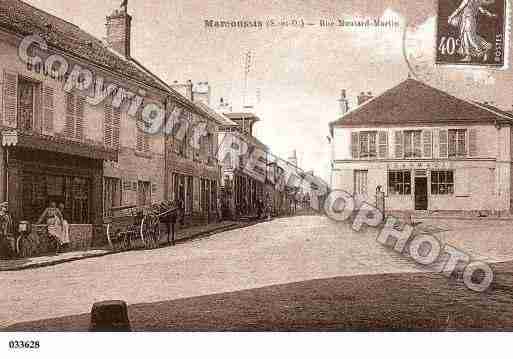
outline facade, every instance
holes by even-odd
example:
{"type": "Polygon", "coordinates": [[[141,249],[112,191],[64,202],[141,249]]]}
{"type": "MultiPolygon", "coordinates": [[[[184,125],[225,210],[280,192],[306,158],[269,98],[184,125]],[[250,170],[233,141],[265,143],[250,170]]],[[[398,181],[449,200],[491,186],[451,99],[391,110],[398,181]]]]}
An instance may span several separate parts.
{"type": "Polygon", "coordinates": [[[497,212],[510,212],[512,208],[511,136],[513,116],[492,106],[462,100],[413,79],[409,79],[375,98],[369,98],[361,105],[330,124],[332,139],[332,167],[331,186],[333,190],[344,190],[352,194],[360,201],[375,203],[375,190],[380,185],[386,196],[386,209],[393,211],[468,211],[492,213],[497,212]]]}
{"type": "Polygon", "coordinates": [[[218,128],[221,123],[217,114],[208,106],[210,91],[208,83],[200,83],[200,89],[207,88],[207,93],[196,91],[192,81],[182,84],[174,83],[171,87],[182,95],[193,104],[192,108],[185,111],[182,117],[186,122],[182,137],[176,134],[181,131],[177,128],[173,135],[167,138],[167,166],[169,173],[168,191],[170,200],[182,200],[185,205],[185,213],[188,220],[207,219],[218,219],[218,202],[221,168],[217,160],[218,138],[218,128]],[[194,145],[195,140],[192,136],[200,123],[205,124],[202,138],[194,145]]]}
{"type": "Polygon", "coordinates": [[[223,168],[223,187],[227,198],[225,201],[232,216],[254,216],[258,211],[260,205],[267,199],[266,189],[266,185],[268,178],[268,170],[267,166],[268,162],[269,148],[253,136],[253,125],[260,120],[255,114],[249,113],[225,113],[224,115],[227,120],[225,125],[220,128],[219,139],[220,143],[233,142],[228,145],[232,148],[236,148],[241,151],[239,156],[231,156],[228,158],[218,159],[222,162],[223,168]]]}
{"type": "Polygon", "coordinates": [[[122,206],[143,206],[169,199],[176,199],[179,194],[184,196],[188,212],[208,213],[215,200],[219,175],[219,167],[214,153],[217,137],[215,121],[209,113],[164,83],[130,55],[131,19],[125,8],[116,10],[107,19],[107,44],[86,33],[78,27],[18,0],[7,0],[0,2],[0,123],[2,134],[2,147],[0,151],[0,196],[9,203],[9,210],[16,221],[23,220],[36,221],[51,201],[64,203],[66,219],[82,233],[87,233],[89,244],[92,236],[102,241],[105,219],[112,215],[112,208],[122,206]],[[201,139],[201,147],[193,152],[189,141],[178,142],[173,133],[158,131],[153,135],[144,130],[141,109],[147,104],[152,104],[164,110],[166,119],[179,108],[182,118],[191,123],[207,122],[207,136],[201,139]],[[41,62],[22,61],[19,48],[26,37],[35,35],[48,47],[32,43],[26,56],[41,58],[41,62]],[[91,74],[90,82],[84,76],[84,69],[91,74]],[[49,61],[58,56],[58,61],[49,61]],[[67,70],[61,62],[68,64],[67,70]]]}

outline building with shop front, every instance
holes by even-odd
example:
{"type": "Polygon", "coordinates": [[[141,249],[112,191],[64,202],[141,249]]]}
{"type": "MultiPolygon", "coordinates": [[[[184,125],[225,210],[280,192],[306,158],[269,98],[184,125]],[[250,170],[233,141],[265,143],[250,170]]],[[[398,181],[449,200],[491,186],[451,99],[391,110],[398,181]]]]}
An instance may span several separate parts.
{"type": "Polygon", "coordinates": [[[65,203],[65,217],[72,225],[72,238],[85,238],[85,243],[90,244],[93,237],[102,241],[105,218],[112,215],[112,208],[127,205],[144,206],[167,199],[174,199],[180,191],[188,191],[187,208],[192,212],[193,205],[207,213],[207,192],[215,193],[219,172],[216,159],[211,150],[217,137],[215,126],[209,126],[207,136],[201,139],[201,146],[194,154],[187,141],[177,142],[171,133],[166,135],[162,130],[152,134],[145,130],[141,109],[148,103],[164,110],[166,117],[178,108],[186,121],[201,120],[212,122],[211,115],[162,81],[131,56],[131,17],[125,8],[117,9],[107,17],[106,42],[97,39],[71,23],[17,0],[0,1],[0,122],[2,134],[2,147],[0,151],[0,198],[9,201],[9,210],[16,221],[25,220],[35,222],[51,201],[65,203]],[[20,46],[26,37],[35,35],[40,39],[28,49],[27,56],[41,58],[42,62],[28,62],[20,57],[20,46]],[[91,72],[92,76],[90,87],[83,71],[75,79],[73,70],[79,67],[91,72]],[[188,178],[176,176],[177,173],[194,175],[198,178],[188,187],[188,178]],[[203,172],[197,175],[190,168],[189,162],[197,163],[203,172]],[[60,63],[68,64],[67,71],[60,63]],[[54,64],[49,68],[44,66],[48,63],[54,64]],[[49,62],[57,57],[62,60],[49,62]]]}
{"type": "Polygon", "coordinates": [[[460,99],[413,79],[408,79],[395,87],[374,98],[370,98],[329,125],[332,137],[332,163],[331,186],[333,190],[344,190],[354,195],[359,202],[364,201],[375,204],[375,192],[378,185],[386,192],[386,210],[399,211],[441,211],[485,213],[509,213],[513,207],[512,184],[512,130],[513,116],[492,106],[460,99]]]}
{"type": "Polygon", "coordinates": [[[225,152],[219,153],[225,158],[218,158],[223,167],[223,188],[230,211],[232,217],[253,216],[258,213],[260,207],[267,197],[272,198],[271,188],[269,180],[269,162],[270,148],[253,136],[253,125],[260,120],[254,113],[223,113],[228,122],[219,128],[219,143],[237,150],[227,157],[225,152]],[[238,155],[233,154],[238,151],[238,155]]]}

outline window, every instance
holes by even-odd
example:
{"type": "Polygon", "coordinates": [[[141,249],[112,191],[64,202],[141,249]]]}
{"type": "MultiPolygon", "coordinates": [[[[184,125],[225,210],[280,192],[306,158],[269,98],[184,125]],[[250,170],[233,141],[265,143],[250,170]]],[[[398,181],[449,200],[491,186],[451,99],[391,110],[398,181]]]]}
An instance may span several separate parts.
{"type": "Polygon", "coordinates": [[[404,131],[404,158],[422,158],[422,152],[421,137],[422,131],[417,130],[413,131],[404,131]]]}
{"type": "Polygon", "coordinates": [[[452,129],[448,131],[448,157],[462,157],[466,156],[467,151],[466,150],[466,129],[452,129]]]}
{"type": "Polygon", "coordinates": [[[377,132],[369,132],[360,132],[359,137],[360,147],[360,151],[359,155],[360,159],[377,158],[377,153],[376,142],[377,132]]]}
{"type": "Polygon", "coordinates": [[[66,93],[66,118],[65,122],[64,135],[71,139],[79,140],[83,139],[84,130],[83,125],[84,121],[85,103],[85,98],[79,95],[71,93],[66,93]]]}
{"type": "Polygon", "coordinates": [[[114,207],[121,206],[122,202],[122,194],[121,183],[120,179],[114,178],[110,178],[106,177],[104,180],[104,216],[108,217],[112,215],[112,208],[114,207]]]}
{"type": "Polygon", "coordinates": [[[431,171],[431,195],[448,195],[454,193],[454,176],[453,171],[431,171]]]}
{"type": "Polygon", "coordinates": [[[149,182],[142,181],[138,181],[138,204],[139,206],[143,206],[150,205],[151,203],[151,183],[149,182]]]}
{"type": "Polygon", "coordinates": [[[388,176],[388,193],[391,195],[411,195],[411,171],[389,171],[388,176]]]}
{"type": "Polygon", "coordinates": [[[121,112],[119,108],[114,108],[111,103],[106,102],[104,109],[104,142],[105,146],[113,148],[118,149],[120,145],[120,132],[121,112]]]}
{"type": "Polygon", "coordinates": [[[136,127],[137,136],[136,141],[136,151],[146,153],[150,151],[150,140],[149,136],[151,136],[147,133],[147,129],[151,126],[148,124],[141,118],[140,118],[136,127]]]}
{"type": "Polygon", "coordinates": [[[36,102],[38,97],[38,93],[39,85],[32,81],[22,78],[18,79],[18,107],[17,105],[18,113],[18,128],[25,131],[31,131],[35,129],[36,102]]]}
{"type": "Polygon", "coordinates": [[[367,193],[367,185],[368,171],[366,170],[355,170],[354,173],[354,190],[355,194],[366,195],[367,193]]]}

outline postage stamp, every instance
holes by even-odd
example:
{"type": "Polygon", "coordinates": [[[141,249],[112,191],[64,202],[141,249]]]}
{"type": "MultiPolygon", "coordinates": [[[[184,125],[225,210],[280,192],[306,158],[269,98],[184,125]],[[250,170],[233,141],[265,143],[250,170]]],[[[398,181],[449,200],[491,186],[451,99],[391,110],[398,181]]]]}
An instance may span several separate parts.
{"type": "Polygon", "coordinates": [[[506,6],[506,0],[438,0],[437,38],[436,49],[436,64],[462,65],[503,67],[505,63],[506,21],[507,17],[506,6]]]}

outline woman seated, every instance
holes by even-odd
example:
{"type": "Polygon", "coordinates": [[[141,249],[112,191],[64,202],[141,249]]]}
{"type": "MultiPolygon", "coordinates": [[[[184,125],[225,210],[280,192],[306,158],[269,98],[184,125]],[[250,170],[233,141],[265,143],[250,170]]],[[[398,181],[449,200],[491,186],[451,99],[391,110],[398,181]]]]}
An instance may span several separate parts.
{"type": "Polygon", "coordinates": [[[56,240],[57,244],[57,252],[61,252],[62,248],[69,243],[69,239],[64,232],[64,227],[63,223],[64,221],[63,216],[61,212],[57,207],[55,201],[51,201],[49,207],[45,209],[43,213],[40,217],[37,223],[40,224],[46,224],[48,227],[48,234],[56,240]]]}

